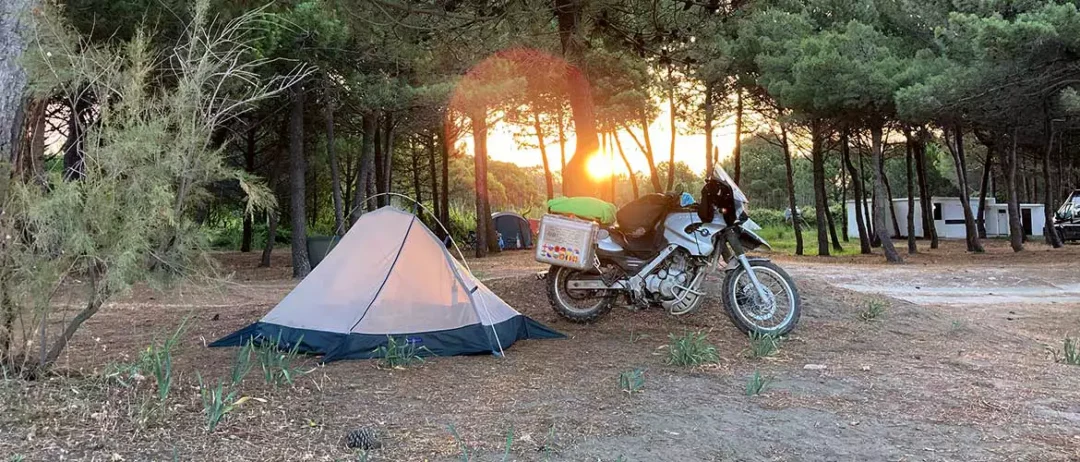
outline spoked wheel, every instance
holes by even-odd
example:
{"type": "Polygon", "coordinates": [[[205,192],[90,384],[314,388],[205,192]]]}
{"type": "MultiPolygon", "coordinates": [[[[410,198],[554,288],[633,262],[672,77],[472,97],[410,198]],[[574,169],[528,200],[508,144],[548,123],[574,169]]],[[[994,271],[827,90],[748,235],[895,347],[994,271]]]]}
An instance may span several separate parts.
{"type": "Polygon", "coordinates": [[[600,280],[600,274],[584,272],[564,267],[552,266],[546,277],[549,300],[555,312],[567,320],[578,323],[588,323],[594,321],[611,309],[615,298],[615,292],[598,290],[567,289],[568,281],[583,280],[600,280]]]}
{"type": "Polygon", "coordinates": [[[771,262],[761,261],[751,261],[750,265],[753,269],[754,274],[765,289],[765,300],[762,299],[744,268],[740,267],[728,273],[725,279],[723,295],[725,307],[734,324],[745,333],[756,332],[761,334],[784,335],[791,331],[796,325],[800,317],[800,301],[797,289],[790,276],[782,269],[771,262]]]}

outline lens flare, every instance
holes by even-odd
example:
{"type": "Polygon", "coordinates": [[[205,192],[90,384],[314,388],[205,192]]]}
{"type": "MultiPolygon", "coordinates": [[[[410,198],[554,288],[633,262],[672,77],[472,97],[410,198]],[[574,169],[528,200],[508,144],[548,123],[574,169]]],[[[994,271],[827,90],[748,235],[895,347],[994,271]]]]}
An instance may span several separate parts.
{"type": "Polygon", "coordinates": [[[595,180],[604,180],[610,178],[612,175],[613,165],[611,159],[607,156],[599,152],[591,155],[586,164],[586,170],[589,176],[595,180]]]}

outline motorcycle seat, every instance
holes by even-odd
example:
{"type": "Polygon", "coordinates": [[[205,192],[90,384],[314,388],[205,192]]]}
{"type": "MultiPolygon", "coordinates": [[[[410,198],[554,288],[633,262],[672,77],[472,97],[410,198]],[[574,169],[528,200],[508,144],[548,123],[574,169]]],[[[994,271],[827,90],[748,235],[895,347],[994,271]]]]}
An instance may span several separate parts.
{"type": "Polygon", "coordinates": [[[655,229],[642,233],[639,228],[636,233],[631,233],[616,226],[612,226],[605,228],[613,241],[621,247],[629,254],[635,257],[642,258],[652,258],[661,250],[665,247],[667,243],[661,230],[655,229]]]}

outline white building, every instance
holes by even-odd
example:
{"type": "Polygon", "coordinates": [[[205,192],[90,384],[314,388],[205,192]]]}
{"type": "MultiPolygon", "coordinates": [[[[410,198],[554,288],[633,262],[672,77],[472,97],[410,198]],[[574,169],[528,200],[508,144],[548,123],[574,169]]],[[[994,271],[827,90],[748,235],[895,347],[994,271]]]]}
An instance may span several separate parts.
{"type": "MultiPolygon", "coordinates": [[[[959,197],[932,197],[934,224],[939,238],[962,239],[966,237],[963,202],[959,197]]],[[[985,226],[988,237],[1008,236],[1009,232],[1007,203],[997,203],[993,197],[986,197],[985,226]]],[[[1045,223],[1044,204],[1022,204],[1020,205],[1021,213],[1021,222],[1026,236],[1042,236],[1045,223]]],[[[907,236],[907,224],[908,202],[907,198],[897,198],[892,201],[902,238],[907,236]]],[[[855,213],[855,200],[848,200],[846,205],[847,209],[847,227],[849,236],[858,236],[858,231],[855,213]]],[[[923,236],[922,213],[921,201],[915,198],[915,234],[919,237],[923,236]]],[[[978,218],[978,197],[969,199],[969,206],[974,216],[978,218]]],[[[890,235],[894,234],[891,214],[886,213],[886,220],[890,235]]],[[[868,199],[864,202],[868,208],[872,202],[868,199]]]]}

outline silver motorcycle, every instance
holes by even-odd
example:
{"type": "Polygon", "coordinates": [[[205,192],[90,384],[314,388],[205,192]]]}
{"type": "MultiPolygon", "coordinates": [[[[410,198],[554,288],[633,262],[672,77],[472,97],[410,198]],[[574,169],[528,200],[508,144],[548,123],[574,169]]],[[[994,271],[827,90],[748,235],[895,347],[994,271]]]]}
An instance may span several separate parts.
{"type": "Polygon", "coordinates": [[[691,205],[679,205],[677,196],[667,196],[671,202],[665,206],[662,195],[652,195],[652,215],[631,221],[647,223],[630,230],[624,226],[624,215],[636,206],[649,214],[649,203],[641,207],[633,202],[619,210],[620,225],[601,228],[596,239],[593,268],[582,270],[553,265],[545,276],[550,304],[558,314],[572,322],[585,323],[594,321],[611,309],[618,296],[623,295],[632,307],[661,306],[673,315],[685,315],[698,310],[708,295],[705,282],[713,270],[723,265],[722,302],[731,320],[741,331],[775,335],[787,334],[796,326],[800,316],[800,299],[795,283],[783,269],[765,258],[746,256],[747,251],[771,246],[753,230],[760,229],[746,214],[747,198],[725,171],[717,166],[706,181],[700,200],[691,205]]]}

